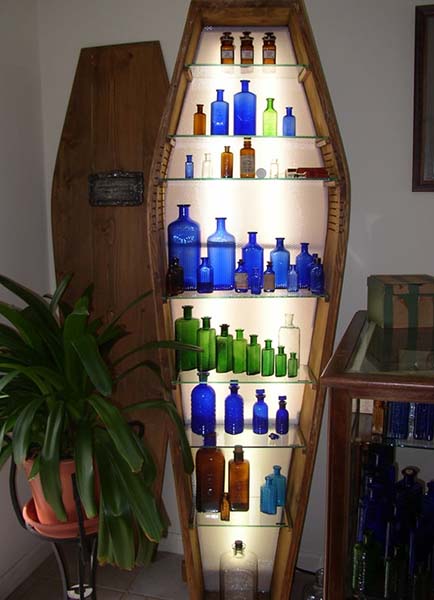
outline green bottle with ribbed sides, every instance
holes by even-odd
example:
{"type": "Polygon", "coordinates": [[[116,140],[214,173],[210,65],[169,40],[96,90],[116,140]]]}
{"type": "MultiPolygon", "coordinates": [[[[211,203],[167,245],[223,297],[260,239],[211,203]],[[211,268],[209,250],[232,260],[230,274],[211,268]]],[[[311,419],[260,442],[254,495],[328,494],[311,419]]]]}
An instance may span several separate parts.
{"type": "Polygon", "coordinates": [[[287,374],[289,378],[294,377],[296,377],[298,372],[298,363],[297,356],[295,352],[290,352],[290,355],[288,361],[288,365],[287,374]]]}
{"type": "Polygon", "coordinates": [[[265,346],[262,350],[261,357],[261,372],[262,376],[272,376],[274,373],[274,365],[275,353],[272,347],[272,340],[266,338],[265,342],[265,346]]]}
{"type": "Polygon", "coordinates": [[[210,327],[211,317],[202,317],[202,327],[197,330],[197,345],[201,347],[203,351],[197,354],[197,367],[199,371],[209,371],[216,368],[216,330],[210,327]]]}
{"type": "Polygon", "coordinates": [[[263,136],[277,136],[277,112],[274,108],[274,98],[266,98],[267,106],[263,113],[263,136]]]}
{"type": "Polygon", "coordinates": [[[284,346],[278,346],[278,352],[275,356],[275,373],[276,377],[284,377],[287,373],[287,356],[285,352],[284,346]]]}
{"type": "Polygon", "coordinates": [[[216,338],[216,372],[223,373],[231,371],[233,367],[233,336],[229,332],[229,324],[221,324],[221,333],[216,338]]]}
{"type": "MultiPolygon", "coordinates": [[[[182,306],[183,310],[183,316],[175,320],[175,340],[187,344],[196,345],[197,341],[197,334],[200,324],[199,319],[193,317],[192,314],[193,306],[190,305],[182,306]]],[[[197,353],[193,351],[181,350],[176,352],[176,363],[178,371],[186,371],[196,369],[197,361],[197,353]]]]}
{"type": "Polygon", "coordinates": [[[247,350],[246,354],[247,358],[247,364],[246,369],[247,375],[254,375],[260,373],[260,369],[261,349],[259,344],[257,340],[259,335],[253,334],[250,337],[250,341],[247,346],[247,350]]]}
{"type": "Polygon", "coordinates": [[[233,342],[233,373],[242,373],[246,372],[247,362],[247,340],[243,337],[244,329],[236,329],[236,337],[233,342]]]}

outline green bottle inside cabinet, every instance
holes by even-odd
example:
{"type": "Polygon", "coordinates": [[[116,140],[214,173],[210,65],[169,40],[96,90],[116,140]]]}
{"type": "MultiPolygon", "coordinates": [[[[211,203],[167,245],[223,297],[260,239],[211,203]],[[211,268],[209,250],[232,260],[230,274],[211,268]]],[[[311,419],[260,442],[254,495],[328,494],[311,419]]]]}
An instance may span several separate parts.
{"type": "Polygon", "coordinates": [[[236,329],[236,337],[233,342],[233,373],[242,373],[246,372],[247,354],[247,340],[243,337],[244,329],[236,329]]]}
{"type": "Polygon", "coordinates": [[[229,332],[229,324],[221,324],[221,333],[216,338],[216,372],[223,373],[231,371],[233,367],[233,336],[229,332]]]}
{"type": "Polygon", "coordinates": [[[197,354],[197,367],[199,371],[208,371],[216,368],[216,330],[210,327],[211,317],[202,317],[202,327],[197,332],[197,345],[202,348],[202,352],[197,354]]]}
{"type": "MultiPolygon", "coordinates": [[[[175,320],[175,337],[176,341],[187,344],[196,345],[197,341],[197,334],[200,324],[199,319],[192,317],[193,306],[187,305],[182,307],[183,309],[183,316],[175,320]]],[[[181,350],[176,352],[176,362],[178,371],[186,371],[196,369],[197,363],[197,353],[189,350],[181,350]]]]}
{"type": "Polygon", "coordinates": [[[257,341],[259,335],[253,334],[250,337],[250,341],[247,347],[247,353],[246,351],[247,359],[247,364],[246,371],[248,375],[254,375],[260,373],[260,367],[261,349],[259,344],[257,341]]]}

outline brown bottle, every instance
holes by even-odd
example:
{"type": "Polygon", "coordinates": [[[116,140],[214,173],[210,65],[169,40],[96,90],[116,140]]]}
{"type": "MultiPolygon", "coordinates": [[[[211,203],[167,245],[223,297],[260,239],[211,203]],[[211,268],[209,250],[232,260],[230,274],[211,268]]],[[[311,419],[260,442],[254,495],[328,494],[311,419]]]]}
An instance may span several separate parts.
{"type": "Polygon", "coordinates": [[[223,521],[229,521],[230,519],[230,506],[229,493],[225,492],[221,501],[220,512],[220,519],[223,521]]]}
{"type": "Polygon", "coordinates": [[[233,178],[233,154],[230,150],[230,146],[224,146],[225,150],[221,154],[221,178],[233,178]]]}
{"type": "Polygon", "coordinates": [[[273,32],[265,32],[263,39],[263,49],[262,47],[263,64],[276,64],[276,37],[273,32]]]}
{"type": "Polygon", "coordinates": [[[203,111],[203,104],[197,104],[197,112],[193,116],[193,135],[206,135],[206,115],[203,111]]]}
{"type": "Polygon", "coordinates": [[[255,151],[251,144],[251,137],[244,137],[244,145],[240,152],[240,178],[255,178],[255,151]]]}
{"type": "Polygon", "coordinates": [[[230,506],[232,511],[249,511],[249,461],[245,460],[242,446],[236,445],[234,449],[234,459],[229,460],[229,490],[230,506]]]}
{"type": "Polygon", "coordinates": [[[173,296],[184,293],[184,273],[183,269],[179,264],[179,260],[177,257],[173,257],[170,262],[166,276],[166,296],[173,296]]]}
{"type": "Polygon", "coordinates": [[[231,34],[231,32],[223,32],[223,34],[220,38],[221,42],[221,52],[220,50],[221,58],[221,64],[234,64],[234,39],[231,34]]]}
{"type": "Polygon", "coordinates": [[[204,446],[199,449],[196,455],[196,508],[198,512],[219,512],[224,490],[225,462],[224,456],[221,450],[216,447],[216,433],[209,433],[204,436],[204,446]]]}
{"type": "Polygon", "coordinates": [[[240,53],[240,64],[254,64],[254,55],[253,38],[250,34],[250,32],[243,32],[243,36],[240,38],[241,42],[240,53]]]}

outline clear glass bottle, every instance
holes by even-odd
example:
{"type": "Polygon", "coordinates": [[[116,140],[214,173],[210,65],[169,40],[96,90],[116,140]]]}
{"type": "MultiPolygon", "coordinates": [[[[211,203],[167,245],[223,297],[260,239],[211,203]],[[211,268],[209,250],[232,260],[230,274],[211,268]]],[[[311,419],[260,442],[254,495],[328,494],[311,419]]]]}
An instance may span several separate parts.
{"type": "Polygon", "coordinates": [[[193,135],[206,135],[206,115],[203,111],[203,104],[197,104],[197,110],[193,116],[193,135]]]}
{"type": "Polygon", "coordinates": [[[274,98],[266,98],[267,106],[263,113],[263,136],[277,136],[277,112],[274,108],[274,98]]]}
{"type": "Polygon", "coordinates": [[[223,32],[223,34],[220,38],[221,44],[220,52],[221,64],[234,64],[234,39],[230,32],[223,32]]]}
{"type": "Polygon", "coordinates": [[[304,587],[303,596],[303,600],[324,600],[323,582],[324,574],[324,569],[318,569],[315,574],[315,580],[313,584],[309,584],[304,587]]]}
{"type": "Polygon", "coordinates": [[[260,512],[267,514],[276,514],[277,510],[276,493],[276,489],[273,485],[271,477],[268,474],[265,478],[265,483],[261,486],[260,491],[260,512]]]}
{"type": "Polygon", "coordinates": [[[256,135],[256,95],[249,90],[249,80],[241,80],[241,91],[234,95],[234,105],[233,109],[234,113],[233,125],[234,129],[234,135],[242,135],[249,136],[256,135]]]}
{"type": "Polygon", "coordinates": [[[273,472],[270,476],[271,481],[276,493],[276,506],[285,506],[286,496],[286,477],[281,474],[281,465],[273,465],[273,472]]]}
{"type": "Polygon", "coordinates": [[[216,231],[207,238],[207,250],[210,263],[214,271],[214,290],[229,290],[234,288],[234,277],[236,249],[235,237],[226,230],[226,217],[216,217],[216,231]]]}
{"type": "Polygon", "coordinates": [[[282,125],[282,132],[283,136],[296,136],[296,119],[292,112],[293,108],[291,107],[286,107],[286,113],[283,118],[282,125]]]}
{"type": "Polygon", "coordinates": [[[201,257],[201,263],[198,268],[197,275],[197,293],[211,293],[214,288],[214,270],[209,261],[209,257],[201,257]]]}
{"type": "Polygon", "coordinates": [[[243,337],[244,331],[243,329],[236,329],[236,336],[233,342],[233,373],[242,373],[246,372],[246,364],[247,344],[247,340],[243,337]]]}
{"type": "Polygon", "coordinates": [[[272,376],[274,373],[274,348],[272,348],[272,339],[265,339],[265,346],[262,350],[261,355],[261,372],[262,376],[272,376]]]}
{"type": "Polygon", "coordinates": [[[185,178],[188,179],[193,179],[194,177],[194,165],[192,157],[193,156],[188,154],[187,156],[186,154],[185,169],[185,178]]]}
{"type": "Polygon", "coordinates": [[[276,37],[273,32],[266,32],[263,38],[262,56],[262,60],[263,64],[276,64],[276,37]]]}
{"type": "Polygon", "coordinates": [[[223,100],[224,90],[222,89],[216,89],[217,95],[216,100],[211,103],[211,135],[228,135],[229,131],[229,103],[223,100]]]}
{"type": "Polygon", "coordinates": [[[248,290],[248,274],[245,268],[243,259],[238,259],[238,266],[234,273],[234,286],[235,292],[240,293],[246,293],[248,290]]]}
{"type": "Polygon", "coordinates": [[[177,257],[173,257],[170,262],[166,275],[166,296],[168,297],[178,295],[184,293],[184,272],[182,268],[179,264],[179,260],[177,257]]]}
{"type": "Polygon", "coordinates": [[[204,159],[202,163],[202,170],[201,175],[203,179],[208,179],[213,177],[213,169],[212,164],[211,153],[205,153],[204,155],[204,159]]]}
{"type": "Polygon", "coordinates": [[[299,365],[300,355],[300,329],[294,325],[293,318],[294,320],[294,315],[290,313],[285,313],[284,318],[284,325],[280,326],[278,332],[278,346],[284,346],[286,353],[289,357],[291,352],[296,353],[297,362],[299,365]]]}
{"type": "Polygon", "coordinates": [[[221,324],[221,333],[216,338],[216,371],[222,373],[231,371],[233,366],[233,336],[229,332],[229,324],[221,324]]]}
{"type": "Polygon", "coordinates": [[[324,275],[324,271],[322,263],[320,258],[318,257],[315,262],[311,269],[310,274],[310,289],[313,294],[320,295],[324,294],[325,288],[324,275]]]}
{"type": "Polygon", "coordinates": [[[288,364],[287,375],[289,378],[296,377],[298,373],[298,361],[297,356],[295,352],[291,352],[289,353],[288,364]]]}
{"type": "Polygon", "coordinates": [[[279,407],[276,413],[275,428],[276,432],[283,435],[288,433],[289,429],[289,414],[286,408],[286,396],[279,396],[279,407]]]}
{"type": "Polygon", "coordinates": [[[268,407],[265,401],[265,389],[256,389],[256,401],[253,406],[253,420],[252,424],[253,432],[260,435],[268,433],[268,407]]]}
{"type": "Polygon", "coordinates": [[[301,242],[301,249],[300,253],[296,256],[296,267],[298,275],[300,288],[309,288],[310,282],[310,271],[312,267],[313,260],[311,255],[308,250],[309,243],[305,242],[301,242]]]}
{"type": "Polygon", "coordinates": [[[230,150],[230,146],[224,146],[224,150],[221,154],[221,178],[233,178],[233,154],[230,150]]]}
{"type": "Polygon", "coordinates": [[[196,508],[198,512],[219,512],[224,490],[225,466],[225,460],[222,451],[216,447],[216,434],[215,432],[204,435],[204,445],[197,451],[195,463],[196,483],[196,508]]]}
{"type": "Polygon", "coordinates": [[[216,330],[210,326],[211,321],[211,317],[206,316],[202,318],[202,327],[197,330],[197,345],[202,348],[202,352],[197,352],[197,367],[199,371],[209,371],[216,368],[216,330]]]}
{"type": "Polygon", "coordinates": [[[226,398],[225,401],[224,426],[225,432],[231,435],[236,435],[243,432],[244,426],[244,404],[242,396],[238,393],[239,387],[237,380],[231,380],[229,385],[230,393],[226,398]]]}
{"type": "Polygon", "coordinates": [[[276,289],[287,289],[288,285],[288,275],[290,260],[290,254],[284,245],[284,237],[276,237],[276,245],[270,253],[270,259],[273,265],[273,269],[275,273],[275,285],[276,289]]]}
{"type": "Polygon", "coordinates": [[[269,177],[272,179],[278,179],[279,177],[279,165],[278,160],[279,159],[275,158],[271,160],[270,164],[269,177]]]}
{"type": "Polygon", "coordinates": [[[179,263],[184,272],[184,286],[185,290],[194,290],[197,286],[197,269],[200,263],[200,225],[189,217],[189,204],[178,204],[179,214],[177,219],[168,225],[168,236],[169,262],[175,257],[179,258],[179,263]]]}
{"type": "Polygon", "coordinates": [[[200,435],[204,435],[215,431],[216,423],[216,395],[214,389],[207,383],[209,374],[207,371],[198,371],[199,384],[194,387],[191,393],[191,427],[193,432],[200,435]]]}
{"type": "Polygon", "coordinates": [[[234,448],[234,458],[229,461],[229,495],[230,507],[232,511],[249,511],[249,496],[250,474],[250,468],[249,461],[244,458],[243,446],[237,444],[234,448]]]}
{"type": "Polygon", "coordinates": [[[220,560],[220,600],[257,600],[258,565],[257,557],[254,553],[246,551],[245,546],[241,540],[236,540],[232,550],[221,555],[220,560]]]}
{"type": "Polygon", "coordinates": [[[254,64],[254,53],[253,38],[250,34],[250,32],[243,32],[243,34],[240,38],[241,43],[240,48],[240,64],[254,64]]]}
{"type": "Polygon", "coordinates": [[[256,295],[257,295],[261,294],[262,288],[261,282],[262,276],[262,275],[257,267],[254,267],[250,278],[250,282],[251,294],[256,295]]]}
{"type": "Polygon", "coordinates": [[[263,277],[263,286],[264,292],[275,292],[275,273],[273,269],[272,261],[267,261],[267,266],[264,272],[263,277]]]}
{"type": "Polygon", "coordinates": [[[275,356],[275,371],[276,377],[284,377],[287,373],[287,356],[285,352],[284,346],[278,346],[278,352],[275,356]]]}
{"type": "Polygon", "coordinates": [[[251,287],[251,278],[254,268],[258,268],[261,279],[261,288],[262,286],[262,279],[264,267],[263,248],[257,243],[257,232],[249,231],[248,234],[249,238],[247,243],[242,248],[242,256],[246,270],[247,270],[249,283],[249,287],[251,287]]]}
{"type": "Polygon", "coordinates": [[[248,375],[254,375],[260,373],[260,364],[261,350],[260,345],[257,340],[259,335],[254,334],[250,334],[250,341],[247,347],[247,366],[246,371],[248,375]]]}
{"type": "Polygon", "coordinates": [[[251,144],[251,137],[244,137],[243,147],[240,151],[240,178],[254,178],[256,169],[255,168],[255,151],[251,144]]]}
{"type": "Polygon", "coordinates": [[[288,276],[288,292],[298,292],[299,290],[298,274],[296,269],[296,265],[291,265],[290,263],[289,267],[288,276]]]}
{"type": "MultiPolygon", "coordinates": [[[[192,317],[193,306],[190,305],[182,306],[183,310],[183,316],[175,320],[175,340],[182,343],[195,345],[197,338],[197,332],[200,326],[199,319],[192,317]]],[[[180,371],[188,371],[196,368],[197,357],[195,352],[188,350],[180,350],[176,352],[176,359],[177,369],[180,371]]]]}

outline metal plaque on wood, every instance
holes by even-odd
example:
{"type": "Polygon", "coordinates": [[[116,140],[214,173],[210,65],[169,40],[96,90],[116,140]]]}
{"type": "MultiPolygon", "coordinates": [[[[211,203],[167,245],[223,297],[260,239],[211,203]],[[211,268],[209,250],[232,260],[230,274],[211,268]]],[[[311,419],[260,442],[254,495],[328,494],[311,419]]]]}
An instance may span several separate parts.
{"type": "Polygon", "coordinates": [[[143,172],[136,172],[110,171],[112,172],[97,173],[89,175],[89,201],[92,206],[135,206],[143,203],[144,191],[144,185],[143,172]]]}

